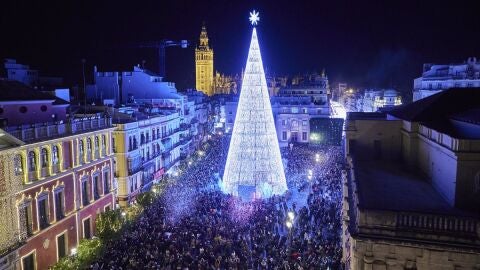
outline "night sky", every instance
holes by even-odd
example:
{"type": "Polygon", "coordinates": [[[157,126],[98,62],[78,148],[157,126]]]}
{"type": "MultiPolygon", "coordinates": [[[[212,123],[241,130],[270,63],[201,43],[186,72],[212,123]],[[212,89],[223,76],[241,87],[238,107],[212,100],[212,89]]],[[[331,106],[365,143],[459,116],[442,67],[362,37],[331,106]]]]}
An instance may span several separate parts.
{"type": "MultiPolygon", "coordinates": [[[[89,75],[94,64],[101,70],[131,69],[132,65],[146,61],[146,67],[153,70],[157,68],[156,50],[135,48],[136,43],[165,39],[179,40],[188,39],[195,46],[204,20],[215,55],[215,69],[228,74],[239,73],[245,64],[251,32],[247,13],[253,9],[260,11],[259,38],[265,67],[269,73],[280,75],[326,70],[331,82],[345,81],[356,86],[371,87],[395,87],[407,93],[411,91],[414,77],[419,77],[424,62],[442,63],[461,62],[470,56],[480,56],[480,13],[473,1],[385,1],[230,1],[226,0],[206,1],[188,1],[184,0],[168,1],[82,1],[66,0],[56,3],[48,1],[27,1],[17,0],[2,2],[0,22],[1,26],[0,58],[10,57],[40,70],[41,74],[63,76],[70,85],[81,80],[81,59],[85,57],[89,75]]],[[[189,49],[167,48],[167,78],[177,83],[179,90],[194,86],[194,50],[192,45],[189,49]]]]}

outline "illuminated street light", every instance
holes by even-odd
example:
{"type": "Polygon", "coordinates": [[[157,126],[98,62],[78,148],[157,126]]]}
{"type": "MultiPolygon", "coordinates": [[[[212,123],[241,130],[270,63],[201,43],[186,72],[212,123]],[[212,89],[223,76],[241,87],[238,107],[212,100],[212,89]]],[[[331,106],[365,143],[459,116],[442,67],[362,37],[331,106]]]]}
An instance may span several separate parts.
{"type": "Polygon", "coordinates": [[[295,217],[293,212],[288,212],[288,214],[287,214],[290,221],[293,221],[294,217],[295,217]]]}
{"type": "Polygon", "coordinates": [[[292,223],[291,221],[286,221],[286,225],[288,229],[291,229],[293,224],[292,223]]]}
{"type": "Polygon", "coordinates": [[[126,212],[122,212],[121,214],[123,218],[124,217],[126,216],[126,212]]]}
{"type": "Polygon", "coordinates": [[[71,251],[71,255],[76,255],[77,253],[77,248],[72,248],[71,251]]]}
{"type": "Polygon", "coordinates": [[[192,163],[192,161],[188,161],[188,165],[191,165],[192,163]]]}

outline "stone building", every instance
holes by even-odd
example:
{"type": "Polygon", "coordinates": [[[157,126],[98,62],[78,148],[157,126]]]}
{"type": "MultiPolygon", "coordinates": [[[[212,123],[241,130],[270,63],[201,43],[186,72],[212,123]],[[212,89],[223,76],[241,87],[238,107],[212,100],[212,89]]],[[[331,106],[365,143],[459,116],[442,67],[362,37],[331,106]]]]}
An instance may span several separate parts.
{"type": "Polygon", "coordinates": [[[213,64],[214,58],[214,54],[213,49],[209,47],[209,41],[205,25],[203,25],[202,28],[199,40],[200,40],[200,44],[195,50],[196,84],[196,89],[203,92],[207,95],[210,96],[214,94],[214,68],[213,64]]]}
{"type": "Polygon", "coordinates": [[[345,147],[348,167],[343,176],[343,259],[348,269],[480,269],[480,124],[478,116],[480,109],[480,89],[451,89],[385,113],[351,113],[347,116],[345,147]]]}
{"type": "Polygon", "coordinates": [[[414,80],[413,95],[413,101],[418,100],[451,88],[465,88],[480,87],[480,63],[476,57],[470,57],[464,63],[447,65],[435,64],[424,64],[422,76],[414,80]]]}
{"type": "Polygon", "coordinates": [[[15,138],[7,149],[0,149],[1,155],[6,155],[11,158],[1,161],[10,163],[9,169],[1,171],[0,182],[12,185],[6,188],[10,193],[9,197],[4,197],[7,203],[15,191],[15,212],[11,213],[11,204],[2,204],[2,213],[10,213],[14,215],[9,222],[18,221],[9,225],[18,227],[13,230],[15,237],[20,243],[16,250],[18,254],[18,261],[13,263],[19,265],[21,269],[46,269],[63,257],[72,253],[81,239],[94,237],[95,231],[95,219],[99,213],[115,207],[115,184],[113,180],[113,154],[111,146],[113,128],[110,118],[99,114],[86,114],[81,116],[65,113],[66,107],[51,109],[62,102],[55,97],[24,87],[18,87],[18,84],[5,81],[0,85],[0,107],[4,116],[20,114],[22,119],[28,119],[28,125],[16,121],[16,117],[6,117],[3,129],[7,138],[15,138]],[[57,111],[58,116],[67,115],[66,119],[52,117],[51,110],[57,111]]]}
{"type": "Polygon", "coordinates": [[[114,121],[115,131],[113,132],[114,140],[114,149],[116,162],[115,175],[118,184],[117,195],[118,203],[122,207],[134,202],[137,195],[144,190],[148,190],[152,184],[157,182],[162,178],[164,174],[172,173],[180,158],[180,121],[179,114],[174,111],[141,112],[135,109],[125,107],[114,113],[114,121]]]}

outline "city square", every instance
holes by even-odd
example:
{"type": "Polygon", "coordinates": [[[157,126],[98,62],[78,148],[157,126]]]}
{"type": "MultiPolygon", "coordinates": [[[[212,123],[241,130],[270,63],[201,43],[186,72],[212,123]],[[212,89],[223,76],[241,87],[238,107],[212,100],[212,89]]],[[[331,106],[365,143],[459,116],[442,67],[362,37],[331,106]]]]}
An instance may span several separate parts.
{"type": "Polygon", "coordinates": [[[108,2],[87,0],[54,3],[2,2],[0,18],[3,39],[0,43],[0,161],[0,270],[84,269],[247,270],[480,270],[480,72],[478,22],[475,2],[409,1],[360,2],[342,1],[184,1],[108,2]]]}

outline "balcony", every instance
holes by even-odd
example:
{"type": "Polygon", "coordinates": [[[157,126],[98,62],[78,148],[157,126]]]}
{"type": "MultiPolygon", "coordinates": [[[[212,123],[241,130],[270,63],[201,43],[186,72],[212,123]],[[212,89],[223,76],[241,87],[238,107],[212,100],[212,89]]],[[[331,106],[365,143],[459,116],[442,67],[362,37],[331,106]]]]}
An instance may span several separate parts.
{"type": "Polygon", "coordinates": [[[57,122],[48,122],[29,125],[15,126],[10,126],[5,129],[8,133],[20,140],[27,142],[31,142],[58,137],[71,135],[81,133],[88,131],[103,129],[112,127],[112,122],[110,117],[91,116],[93,117],[76,118],[63,122],[64,121],[57,122]]]}

